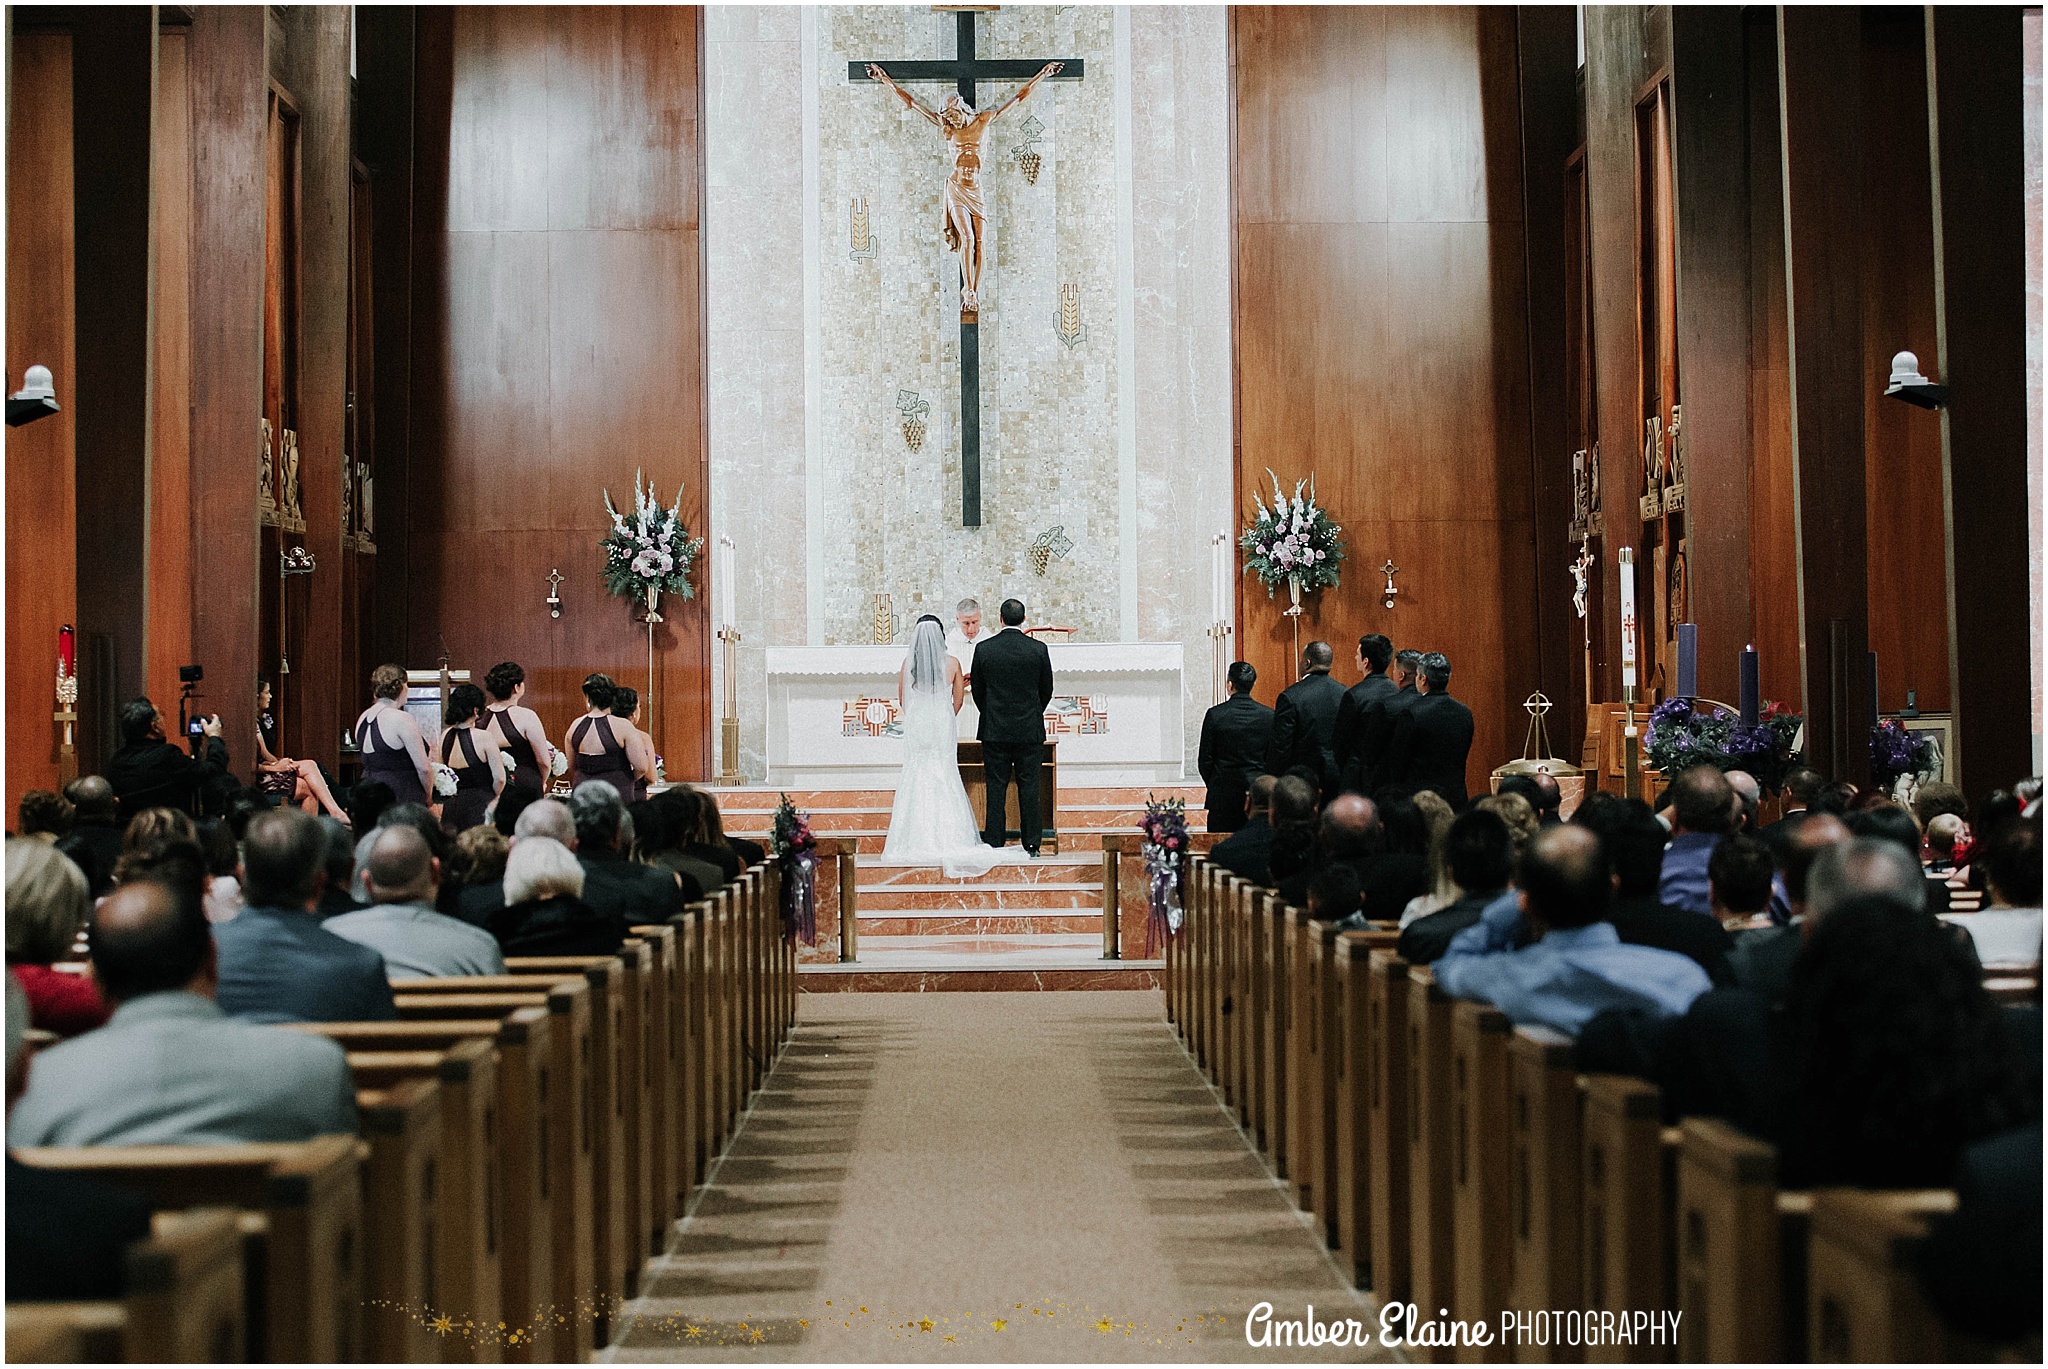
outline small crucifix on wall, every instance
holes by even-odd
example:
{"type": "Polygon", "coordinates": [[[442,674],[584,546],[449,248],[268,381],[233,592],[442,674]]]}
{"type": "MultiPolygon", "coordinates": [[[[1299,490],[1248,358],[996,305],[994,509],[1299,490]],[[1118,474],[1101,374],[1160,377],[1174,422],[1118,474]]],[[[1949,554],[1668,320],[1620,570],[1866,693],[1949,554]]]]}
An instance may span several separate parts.
{"type": "Polygon", "coordinates": [[[980,180],[982,141],[993,119],[1026,97],[1045,79],[1081,80],[1084,63],[1079,59],[976,59],[975,11],[995,6],[940,7],[957,9],[956,57],[952,60],[879,62],[849,62],[849,80],[882,82],[938,129],[946,142],[951,166],[942,197],[943,228],[949,250],[959,253],[961,280],[961,392],[962,524],[968,528],[981,525],[978,325],[985,216],[980,180]],[[974,107],[977,81],[1025,81],[1024,87],[997,109],[977,113],[974,107]],[[903,89],[900,83],[938,82],[956,85],[936,112],[903,89]]]}

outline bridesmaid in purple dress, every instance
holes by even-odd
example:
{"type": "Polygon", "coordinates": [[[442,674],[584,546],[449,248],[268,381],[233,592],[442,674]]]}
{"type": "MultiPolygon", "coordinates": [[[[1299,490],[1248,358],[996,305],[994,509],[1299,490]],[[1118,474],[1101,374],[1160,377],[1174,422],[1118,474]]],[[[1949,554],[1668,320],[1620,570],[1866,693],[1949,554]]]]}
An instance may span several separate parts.
{"type": "Polygon", "coordinates": [[[357,719],[355,732],[362,759],[362,779],[381,781],[390,787],[398,803],[430,804],[432,773],[427,744],[418,724],[406,713],[401,703],[406,687],[406,671],[395,664],[383,664],[372,673],[373,704],[357,719]]]}
{"type": "Polygon", "coordinates": [[[620,726],[611,713],[617,687],[607,675],[594,673],[585,678],[582,688],[588,707],[587,713],[570,727],[565,749],[571,757],[573,785],[579,785],[588,780],[604,780],[613,785],[624,799],[631,802],[635,795],[633,766],[627,756],[620,726]]]}
{"type": "Polygon", "coordinates": [[[441,762],[454,770],[457,778],[457,791],[443,800],[442,827],[455,836],[484,822],[484,814],[505,783],[501,746],[494,734],[475,725],[486,704],[483,691],[473,684],[464,683],[453,686],[444,715],[445,726],[439,748],[441,762]]]}

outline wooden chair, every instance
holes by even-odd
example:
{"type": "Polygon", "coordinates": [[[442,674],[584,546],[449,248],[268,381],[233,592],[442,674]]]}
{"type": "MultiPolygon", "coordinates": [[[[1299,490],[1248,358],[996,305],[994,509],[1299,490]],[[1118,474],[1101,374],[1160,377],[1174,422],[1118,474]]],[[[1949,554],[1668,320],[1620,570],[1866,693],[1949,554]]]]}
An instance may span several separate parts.
{"type": "Polygon", "coordinates": [[[435,1300],[427,1306],[430,1315],[451,1317],[462,1334],[440,1334],[437,1357],[442,1363],[496,1362],[501,1358],[495,1329],[501,1321],[516,1321],[522,1309],[515,1307],[512,1319],[504,1316],[502,1137],[497,1049],[491,1039],[474,1036],[450,1042],[445,1049],[349,1052],[348,1061],[358,1089],[390,1089],[407,1080],[430,1079],[439,1082],[441,1139],[436,1178],[435,1300]]]}
{"type": "MultiPolygon", "coordinates": [[[[1455,1279],[1452,1189],[1451,1001],[1425,966],[1409,968],[1407,1031],[1408,1120],[1409,1272],[1413,1300],[1421,1310],[1454,1307],[1455,1279]]],[[[1438,1350],[1434,1358],[1450,1359],[1448,1351],[1438,1350]]]]}
{"type": "Polygon", "coordinates": [[[1931,1216],[1954,1209],[1955,1195],[1948,1191],[1873,1192],[1852,1190],[1818,1190],[1812,1194],[1808,1257],[1807,1351],[1812,1362],[1922,1362],[1992,1358],[1985,1346],[1962,1343],[1945,1328],[1927,1302],[1912,1262],[1915,1249],[1927,1236],[1931,1216]]]}
{"type": "Polygon", "coordinates": [[[13,1152],[22,1162],[84,1175],[141,1194],[157,1210],[232,1207],[258,1214],[241,1226],[248,1242],[245,1293],[250,1343],[272,1362],[348,1361],[364,1358],[363,1166],[357,1137],[337,1135],[304,1142],[215,1146],[39,1148],[13,1152]]]}
{"type": "Polygon", "coordinates": [[[440,1159],[442,1151],[441,1102],[437,1080],[411,1077],[384,1089],[358,1089],[357,1099],[360,1122],[369,1151],[364,1171],[366,1342],[369,1358],[389,1362],[435,1362],[439,1352],[427,1319],[443,1311],[438,1280],[440,1159]]]}
{"type": "Polygon", "coordinates": [[[1373,1290],[1384,1302],[1407,1302],[1413,1289],[1410,1240],[1411,1204],[1409,1186],[1411,1099],[1408,1017],[1412,984],[1409,964],[1391,950],[1374,949],[1368,955],[1367,1010],[1367,1122],[1366,1147],[1372,1161],[1367,1171],[1367,1202],[1373,1290]]]}
{"type": "MultiPolygon", "coordinates": [[[[1657,1088],[1640,1080],[1616,1075],[1594,1075],[1585,1077],[1582,1160],[1584,1300],[1590,1310],[1647,1311],[1670,1308],[1670,1204],[1677,1131],[1668,1143],[1660,1119],[1661,1100],[1657,1088]]],[[[1612,1345],[1592,1348],[1587,1355],[1593,1361],[1646,1362],[1671,1358],[1670,1347],[1612,1345]]]]}
{"type": "MultiPolygon", "coordinates": [[[[1527,1026],[1516,1028],[1507,1045],[1512,1154],[1509,1162],[1511,1279],[1506,1306],[1522,1309],[1582,1307],[1582,1101],[1569,1038],[1544,1027],[1527,1026]]],[[[1554,1342],[1549,1345],[1516,1346],[1516,1358],[1538,1362],[1570,1362],[1582,1357],[1578,1348],[1554,1342]]]]}
{"type": "MultiPolygon", "coordinates": [[[[556,1087],[549,1009],[543,1005],[512,1009],[503,1019],[359,1023],[291,1024],[286,1029],[328,1036],[350,1052],[352,1066],[363,1056],[445,1052],[468,1043],[483,1042],[495,1047],[497,1170],[500,1192],[497,1204],[501,1317],[508,1324],[502,1356],[514,1362],[553,1358],[554,1264],[558,1222],[552,1185],[557,1175],[568,1172],[551,1148],[558,1142],[571,1146],[576,1129],[575,1086],[556,1087]]],[[[573,1250],[575,1233],[562,1226],[561,1244],[573,1250]]],[[[582,1212],[587,1244],[590,1215],[582,1212]]]]}
{"type": "MultiPolygon", "coordinates": [[[[1507,1047],[1513,1025],[1505,1014],[1488,1004],[1465,1001],[1454,1003],[1451,1014],[1452,1257],[1454,1285],[1453,1317],[1469,1321],[1493,1321],[1507,1304],[1512,1262],[1510,1163],[1513,1151],[1509,1109],[1507,1047]]],[[[1459,1359],[1478,1360],[1488,1352],[1461,1344],[1459,1359]]]]}

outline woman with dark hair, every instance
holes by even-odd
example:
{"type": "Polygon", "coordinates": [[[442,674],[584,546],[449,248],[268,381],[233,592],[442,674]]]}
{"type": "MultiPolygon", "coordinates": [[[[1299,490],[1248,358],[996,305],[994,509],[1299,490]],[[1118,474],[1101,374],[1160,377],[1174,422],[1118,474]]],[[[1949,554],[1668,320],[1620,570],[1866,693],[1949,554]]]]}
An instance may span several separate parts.
{"type": "Polygon", "coordinates": [[[1835,907],[1813,930],[1794,967],[1781,1025],[1778,1079],[1785,1123],[1781,1146],[1781,1183],[1786,1187],[1841,1185],[1872,1188],[1932,1188],[1948,1184],[1964,1146],[2039,1118],[2039,1057],[2026,1069],[2003,1009],[1986,993],[1975,957],[1938,919],[1868,894],[1835,907]]]}
{"type": "Polygon", "coordinates": [[[565,749],[571,758],[572,786],[598,778],[613,785],[624,800],[630,801],[636,797],[634,786],[635,775],[620,734],[620,725],[610,713],[618,688],[606,674],[594,673],[586,677],[582,689],[588,705],[587,712],[570,728],[565,749]]]}
{"type": "Polygon", "coordinates": [[[672,819],[672,809],[653,800],[641,800],[628,804],[628,816],[633,834],[632,858],[640,863],[670,872],[677,876],[685,903],[693,903],[702,898],[709,889],[716,889],[721,881],[716,879],[708,886],[686,866],[678,848],[679,834],[672,819]]]}
{"type": "Polygon", "coordinates": [[[680,876],[686,885],[693,882],[707,895],[726,884],[727,877],[720,865],[687,850],[700,826],[704,795],[688,785],[674,785],[649,801],[663,826],[662,844],[654,853],[651,862],[680,876]]]}
{"type": "Polygon", "coordinates": [[[239,883],[239,844],[227,819],[204,818],[197,823],[197,844],[205,861],[208,881],[204,898],[204,905],[208,921],[215,923],[230,921],[240,914],[244,906],[239,883]]]}
{"type": "Polygon", "coordinates": [[[721,884],[737,879],[746,868],[742,857],[725,839],[717,806],[712,796],[687,785],[679,785],[666,792],[682,794],[684,803],[694,805],[694,812],[681,833],[680,847],[684,854],[710,864],[719,871],[721,884]]]}
{"type": "Polygon", "coordinates": [[[261,791],[283,802],[297,802],[308,813],[317,814],[324,808],[329,815],[346,822],[349,817],[337,803],[318,764],[314,761],[285,758],[279,754],[278,726],[271,711],[273,687],[267,676],[258,676],[257,699],[259,719],[257,778],[261,791]]]}
{"type": "Polygon", "coordinates": [[[484,693],[476,686],[466,682],[453,686],[444,714],[444,726],[439,747],[441,762],[453,770],[457,778],[456,792],[444,798],[441,817],[444,828],[452,837],[483,822],[486,811],[506,783],[500,743],[493,732],[477,728],[476,722],[484,710],[484,693]]]}
{"type": "Polygon", "coordinates": [[[508,660],[493,667],[485,674],[484,689],[490,700],[482,729],[493,732],[514,762],[512,782],[544,791],[556,754],[535,711],[521,705],[525,690],[525,674],[521,666],[508,660]]]}
{"type": "Polygon", "coordinates": [[[377,666],[371,677],[373,704],[358,717],[354,731],[362,760],[362,779],[379,780],[389,786],[397,802],[429,803],[432,786],[432,769],[426,741],[417,723],[405,711],[401,703],[407,684],[405,671],[394,663],[377,666]]]}
{"type": "Polygon", "coordinates": [[[637,690],[621,685],[615,685],[610,710],[614,725],[622,732],[621,740],[633,773],[634,792],[621,794],[630,802],[645,800],[650,785],[657,779],[657,758],[650,736],[639,727],[640,701],[637,690]]]}
{"type": "Polygon", "coordinates": [[[383,812],[397,802],[396,797],[389,785],[375,779],[362,779],[350,788],[348,806],[350,827],[358,834],[367,834],[377,826],[383,812]]]}

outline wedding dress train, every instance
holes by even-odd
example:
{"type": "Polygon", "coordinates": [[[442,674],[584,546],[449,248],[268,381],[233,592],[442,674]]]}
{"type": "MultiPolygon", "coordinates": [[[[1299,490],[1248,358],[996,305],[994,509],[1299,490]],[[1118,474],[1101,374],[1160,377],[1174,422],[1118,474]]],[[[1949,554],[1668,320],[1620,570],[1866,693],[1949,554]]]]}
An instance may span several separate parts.
{"type": "Polygon", "coordinates": [[[958,771],[957,725],[944,664],[943,635],[936,621],[921,621],[915,634],[908,666],[902,720],[905,747],[883,857],[887,862],[939,866],[950,880],[984,876],[1002,857],[984,842],[958,771]]]}

